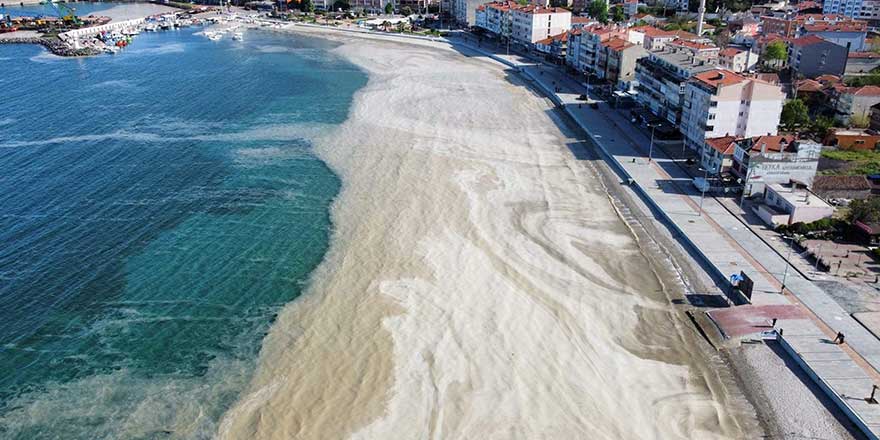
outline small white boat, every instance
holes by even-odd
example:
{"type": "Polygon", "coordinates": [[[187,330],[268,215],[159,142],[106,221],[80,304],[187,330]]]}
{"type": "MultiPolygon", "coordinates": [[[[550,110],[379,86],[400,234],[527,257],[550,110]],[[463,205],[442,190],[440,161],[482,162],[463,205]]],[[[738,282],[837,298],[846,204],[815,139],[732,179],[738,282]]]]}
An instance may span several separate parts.
{"type": "Polygon", "coordinates": [[[144,28],[144,30],[150,32],[154,32],[158,30],[158,26],[154,23],[149,23],[151,24],[147,24],[144,28]]]}
{"type": "Polygon", "coordinates": [[[239,41],[243,40],[243,36],[242,32],[235,32],[234,34],[233,32],[232,39],[234,40],[239,41]]]}
{"type": "Polygon", "coordinates": [[[217,41],[221,39],[222,39],[223,34],[214,32],[206,32],[205,34],[208,39],[212,41],[217,41]]]}

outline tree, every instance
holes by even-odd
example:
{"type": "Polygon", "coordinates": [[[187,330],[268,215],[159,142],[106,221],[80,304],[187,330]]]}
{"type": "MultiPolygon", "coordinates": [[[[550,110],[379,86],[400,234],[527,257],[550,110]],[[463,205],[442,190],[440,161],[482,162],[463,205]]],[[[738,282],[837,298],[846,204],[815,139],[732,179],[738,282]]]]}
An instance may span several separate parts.
{"type": "Polygon", "coordinates": [[[603,0],[593,0],[590,4],[588,8],[588,12],[591,17],[596,20],[603,23],[607,23],[608,19],[608,4],[603,0]]]}
{"type": "Polygon", "coordinates": [[[765,62],[772,61],[776,64],[780,61],[787,59],[787,47],[785,43],[781,40],[777,40],[772,42],[767,45],[764,51],[764,55],[765,62]]]}
{"type": "Polygon", "coordinates": [[[385,14],[390,15],[394,12],[394,7],[392,3],[390,2],[386,4],[384,10],[385,10],[385,14]]]}
{"type": "Polygon", "coordinates": [[[405,16],[409,16],[412,15],[413,11],[412,11],[411,7],[407,6],[403,6],[401,9],[401,14],[405,16]]]}
{"type": "Polygon", "coordinates": [[[302,0],[300,3],[300,12],[314,13],[315,9],[314,4],[312,0],[302,0]]]}
{"type": "Polygon", "coordinates": [[[346,11],[350,9],[350,4],[345,0],[336,0],[333,4],[333,9],[339,11],[337,10],[341,10],[346,11]]]}
{"type": "Polygon", "coordinates": [[[861,200],[857,199],[852,201],[849,206],[848,219],[852,222],[859,221],[865,223],[877,223],[880,219],[880,198],[872,198],[861,200]]]}
{"type": "Polygon", "coordinates": [[[622,7],[618,5],[619,6],[615,6],[612,10],[612,21],[619,23],[624,22],[626,19],[624,12],[622,7]]]}
{"type": "Polygon", "coordinates": [[[866,115],[854,115],[850,117],[849,124],[850,126],[858,128],[867,128],[870,123],[870,118],[866,115]]]}
{"type": "Polygon", "coordinates": [[[781,124],[788,130],[792,130],[800,126],[807,124],[810,120],[807,107],[800,99],[795,99],[785,103],[781,116],[781,124]]]}
{"type": "Polygon", "coordinates": [[[811,130],[814,135],[815,136],[820,139],[824,139],[830,129],[834,124],[834,120],[827,116],[817,116],[813,121],[811,125],[811,130]]]}

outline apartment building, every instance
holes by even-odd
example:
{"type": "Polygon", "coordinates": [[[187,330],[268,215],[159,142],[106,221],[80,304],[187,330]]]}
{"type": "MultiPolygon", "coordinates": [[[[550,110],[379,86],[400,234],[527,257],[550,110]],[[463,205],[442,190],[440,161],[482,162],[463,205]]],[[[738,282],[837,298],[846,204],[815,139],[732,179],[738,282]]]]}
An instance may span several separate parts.
{"type": "Polygon", "coordinates": [[[705,60],[716,59],[719,57],[720,48],[712,44],[679,39],[676,39],[666,44],[666,46],[674,50],[689,52],[697,59],[705,60]]]}
{"type": "Polygon", "coordinates": [[[749,137],[765,134],[776,134],[785,96],[780,86],[744,76],[728,70],[718,68],[696,74],[685,86],[682,116],[679,128],[685,139],[685,145],[692,150],[701,151],[705,145],[707,139],[726,136],[749,137]]]}
{"type": "Polygon", "coordinates": [[[749,49],[745,49],[729,46],[719,52],[718,65],[723,68],[737,73],[741,73],[751,69],[756,65],[759,59],[759,54],[751,52],[749,49]]]}
{"type": "Polygon", "coordinates": [[[602,49],[601,43],[612,38],[626,39],[627,32],[626,28],[615,26],[592,25],[594,26],[586,26],[580,29],[572,31],[569,40],[569,47],[568,51],[567,64],[580,72],[595,75],[599,72],[599,59],[602,49]]]}
{"type": "Polygon", "coordinates": [[[825,74],[829,74],[838,76],[843,74],[847,63],[848,55],[846,47],[835,44],[815,35],[811,35],[789,41],[788,52],[788,64],[796,76],[802,76],[806,78],[815,78],[825,74]]]}
{"type": "Polygon", "coordinates": [[[452,4],[453,6],[453,15],[458,25],[471,27],[476,25],[476,11],[477,7],[483,4],[484,0],[454,0],[452,4]]]}
{"type": "Polygon", "coordinates": [[[475,22],[475,26],[484,29],[489,32],[498,37],[507,38],[511,35],[512,25],[512,15],[509,10],[520,6],[516,3],[507,1],[499,1],[497,2],[492,2],[481,5],[476,8],[475,22]]]}
{"type": "Polygon", "coordinates": [[[641,46],[617,37],[602,41],[596,73],[598,77],[607,81],[615,88],[621,90],[630,90],[635,77],[635,68],[637,60],[648,55],[648,51],[641,46]]]}
{"type": "Polygon", "coordinates": [[[704,72],[717,69],[717,65],[713,61],[696,59],[688,52],[677,52],[670,49],[652,52],[637,61],[635,71],[635,80],[637,81],[638,101],[656,115],[676,125],[680,124],[684,100],[685,85],[692,76],[704,72]]]}
{"type": "Polygon", "coordinates": [[[829,21],[806,23],[802,26],[800,33],[802,37],[814,35],[844,47],[851,51],[859,52],[866,50],[867,22],[859,20],[841,20],[833,22],[829,21]]]}
{"type": "Polygon", "coordinates": [[[539,6],[530,5],[511,9],[512,21],[512,40],[528,47],[540,40],[568,31],[571,27],[571,12],[562,8],[548,8],[539,6]]]}

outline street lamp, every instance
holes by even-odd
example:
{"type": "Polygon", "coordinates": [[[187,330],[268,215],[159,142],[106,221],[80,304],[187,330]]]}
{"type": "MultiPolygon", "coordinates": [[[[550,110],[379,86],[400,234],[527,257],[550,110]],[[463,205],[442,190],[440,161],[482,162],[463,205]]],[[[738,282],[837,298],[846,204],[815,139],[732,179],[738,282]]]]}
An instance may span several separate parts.
{"type": "Polygon", "coordinates": [[[703,168],[704,174],[704,184],[701,188],[701,197],[699,207],[699,216],[702,216],[703,210],[703,204],[705,196],[706,188],[708,185],[708,172],[709,172],[708,168],[703,168]]]}
{"type": "Polygon", "coordinates": [[[792,242],[789,248],[787,256],[785,260],[785,264],[780,294],[784,294],[785,287],[789,265],[790,265],[789,261],[791,257],[792,251],[794,246],[794,242],[795,236],[789,237],[792,241],[792,242]]]}
{"type": "Polygon", "coordinates": [[[649,148],[649,152],[648,163],[651,163],[654,143],[654,131],[657,125],[658,124],[650,124],[651,130],[651,135],[649,148]]]}

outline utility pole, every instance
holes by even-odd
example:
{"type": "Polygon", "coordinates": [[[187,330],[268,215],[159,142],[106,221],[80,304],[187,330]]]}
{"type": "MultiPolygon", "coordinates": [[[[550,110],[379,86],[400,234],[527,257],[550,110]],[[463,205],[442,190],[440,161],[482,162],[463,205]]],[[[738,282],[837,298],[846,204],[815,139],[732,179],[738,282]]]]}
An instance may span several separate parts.
{"type": "Polygon", "coordinates": [[[649,152],[648,163],[652,163],[652,157],[654,142],[654,131],[656,127],[657,124],[651,124],[651,136],[650,141],[649,152]]]}
{"type": "Polygon", "coordinates": [[[789,263],[794,245],[794,236],[791,237],[792,242],[789,248],[788,254],[785,260],[785,265],[780,293],[780,294],[784,294],[785,287],[787,276],[787,274],[790,263],[789,263]]]}

